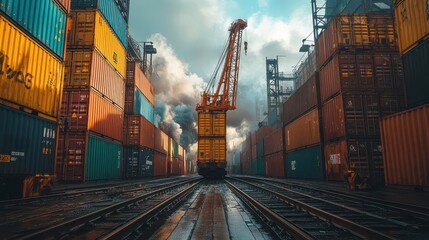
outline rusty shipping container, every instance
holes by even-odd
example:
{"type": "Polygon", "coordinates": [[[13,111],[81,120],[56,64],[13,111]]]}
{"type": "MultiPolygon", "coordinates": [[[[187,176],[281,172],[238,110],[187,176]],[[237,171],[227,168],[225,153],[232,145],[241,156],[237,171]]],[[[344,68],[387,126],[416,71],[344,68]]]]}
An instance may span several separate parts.
{"type": "Polygon", "coordinates": [[[124,140],[126,145],[134,145],[144,147],[151,149],[155,149],[155,126],[143,117],[139,115],[128,115],[126,121],[126,125],[124,135],[125,133],[124,140]]]}
{"type": "Polygon", "coordinates": [[[269,155],[265,155],[264,157],[265,165],[265,176],[267,177],[271,177],[284,178],[285,176],[285,168],[284,153],[285,152],[281,151],[269,155]]]}
{"type": "MultiPolygon", "coordinates": [[[[155,97],[154,93],[155,91],[150,81],[145,75],[142,70],[139,63],[137,62],[127,62],[126,83],[127,88],[132,88],[134,92],[134,88],[138,88],[142,93],[148,100],[152,105],[155,105],[155,97]]],[[[134,97],[134,94],[131,95],[134,97]]]]}
{"type": "Polygon", "coordinates": [[[263,146],[263,151],[264,155],[267,155],[283,151],[284,144],[283,143],[283,132],[281,128],[278,129],[274,131],[264,139],[263,146]]]}
{"type": "Polygon", "coordinates": [[[63,82],[64,68],[62,62],[57,59],[28,36],[5,18],[0,15],[0,30],[2,33],[0,36],[0,99],[3,104],[11,106],[15,108],[24,107],[31,109],[33,113],[52,120],[57,120],[63,82]]]}
{"type": "Polygon", "coordinates": [[[318,74],[319,73],[315,73],[311,78],[306,81],[302,86],[295,91],[293,95],[288,98],[283,104],[283,122],[285,125],[288,124],[317,105],[317,101],[319,92],[317,88],[318,74]]]}
{"type": "Polygon", "coordinates": [[[317,144],[320,144],[321,138],[320,140],[319,117],[318,109],[316,108],[294,121],[284,127],[285,150],[290,151],[300,148],[317,144]]]}
{"type": "Polygon", "coordinates": [[[429,38],[429,19],[428,15],[429,9],[429,5],[427,1],[423,0],[403,0],[399,1],[395,1],[395,18],[396,28],[398,36],[398,41],[399,49],[402,55],[406,53],[412,49],[420,42],[429,38]]]}
{"type": "Polygon", "coordinates": [[[70,50],[66,57],[65,68],[64,89],[88,89],[92,88],[99,92],[107,98],[111,100],[114,104],[123,109],[125,102],[125,81],[115,70],[111,64],[96,50],[90,51],[78,51],[70,50]]]}
{"type": "Polygon", "coordinates": [[[115,140],[122,141],[123,118],[123,110],[114,105],[95,91],[91,90],[92,91],[64,91],[62,104],[61,115],[69,119],[68,131],[75,131],[82,132],[91,131],[98,134],[115,139],[115,140]]]}
{"type": "Polygon", "coordinates": [[[381,149],[381,141],[376,139],[372,140],[365,139],[361,140],[351,139],[346,140],[342,140],[335,142],[325,143],[326,174],[327,180],[336,181],[342,181],[347,170],[352,170],[359,174],[362,177],[368,177],[371,184],[375,186],[384,184],[384,170],[381,149]]]}
{"type": "Polygon", "coordinates": [[[397,49],[397,44],[395,40],[394,20],[392,14],[380,13],[369,13],[365,14],[350,14],[352,15],[342,14],[338,15],[331,20],[326,29],[319,37],[317,42],[318,54],[318,65],[323,66],[336,51],[343,49],[382,49],[393,50],[397,49]]]}
{"type": "Polygon", "coordinates": [[[154,150],[153,167],[153,171],[154,169],[153,176],[166,176],[168,175],[167,168],[167,156],[166,154],[155,151],[154,150]]]}
{"type": "Polygon", "coordinates": [[[208,137],[217,136],[221,137],[226,135],[226,113],[207,113],[199,112],[198,115],[198,136],[204,137],[208,137]]]}
{"type": "Polygon", "coordinates": [[[155,135],[154,142],[155,140],[154,146],[154,150],[167,155],[168,154],[169,146],[169,136],[161,130],[157,128],[155,128],[155,135]]]}
{"type": "Polygon", "coordinates": [[[330,61],[320,69],[320,97],[323,102],[340,92],[353,91],[383,91],[397,92],[402,91],[404,85],[403,80],[403,74],[401,61],[398,53],[394,51],[386,52],[365,51],[355,52],[346,52],[337,52],[330,61]]]}
{"type": "Polygon", "coordinates": [[[77,11],[71,10],[71,16],[72,26],[69,30],[67,40],[67,47],[70,49],[88,49],[92,50],[95,46],[99,51],[108,61],[122,77],[126,77],[126,50],[123,46],[101,14],[97,11],[77,11]]]}
{"type": "Polygon", "coordinates": [[[73,0],[55,0],[60,6],[63,10],[64,12],[68,14],[70,12],[71,2],[73,0]]]}
{"type": "Polygon", "coordinates": [[[385,182],[389,185],[400,185],[418,187],[429,187],[429,133],[428,129],[429,125],[429,105],[425,105],[420,107],[412,109],[389,116],[385,117],[381,120],[381,134],[383,154],[383,158],[385,169],[385,182]]]}

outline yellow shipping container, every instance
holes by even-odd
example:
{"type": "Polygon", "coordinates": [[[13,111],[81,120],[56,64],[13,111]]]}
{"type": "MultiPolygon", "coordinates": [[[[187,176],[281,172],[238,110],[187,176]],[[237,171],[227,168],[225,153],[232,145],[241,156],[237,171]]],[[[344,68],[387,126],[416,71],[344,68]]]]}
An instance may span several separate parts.
{"type": "Polygon", "coordinates": [[[0,52],[0,99],[6,100],[5,104],[9,104],[23,106],[53,118],[57,118],[63,84],[63,80],[64,68],[63,63],[59,61],[52,55],[23,32],[19,30],[16,26],[0,15],[0,52]]]}
{"type": "Polygon", "coordinates": [[[198,135],[200,136],[204,136],[208,137],[213,136],[221,136],[221,137],[226,135],[226,113],[205,113],[199,112],[198,117],[198,135]]]}
{"type": "Polygon", "coordinates": [[[402,55],[414,48],[419,42],[425,39],[429,38],[429,6],[428,1],[424,0],[405,0],[401,1],[395,1],[395,16],[396,26],[398,34],[399,48],[402,55]]]}
{"type": "Polygon", "coordinates": [[[226,139],[224,138],[199,138],[198,141],[198,161],[207,162],[222,162],[226,161],[226,139]]]}
{"type": "Polygon", "coordinates": [[[101,14],[97,11],[79,11],[71,11],[72,26],[69,30],[67,42],[69,48],[86,48],[95,46],[101,53],[118,72],[122,77],[126,77],[126,50],[123,46],[101,14]]]}

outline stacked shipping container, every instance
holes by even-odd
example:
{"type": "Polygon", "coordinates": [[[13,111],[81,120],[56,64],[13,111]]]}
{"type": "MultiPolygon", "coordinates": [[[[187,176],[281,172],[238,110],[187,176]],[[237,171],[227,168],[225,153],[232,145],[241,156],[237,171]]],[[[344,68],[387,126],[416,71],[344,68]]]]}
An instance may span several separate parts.
{"type": "Polygon", "coordinates": [[[31,182],[36,174],[53,176],[57,126],[64,72],[63,59],[64,55],[67,6],[63,7],[53,0],[43,0],[35,2],[28,0],[17,0],[13,1],[1,0],[0,5],[0,56],[0,113],[1,117],[0,138],[0,198],[27,196],[37,193],[40,189],[25,189],[24,182],[31,182]]]}

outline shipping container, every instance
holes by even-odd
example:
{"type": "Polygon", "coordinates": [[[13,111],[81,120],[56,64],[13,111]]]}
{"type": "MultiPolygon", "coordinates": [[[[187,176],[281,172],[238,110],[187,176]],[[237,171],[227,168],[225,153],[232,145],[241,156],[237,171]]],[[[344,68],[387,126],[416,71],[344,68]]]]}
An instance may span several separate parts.
{"type": "Polygon", "coordinates": [[[346,179],[344,177],[348,169],[347,148],[347,141],[338,141],[340,142],[325,143],[325,152],[324,150],[325,158],[325,165],[326,177],[328,181],[342,181],[346,179]]]}
{"type": "Polygon", "coordinates": [[[142,93],[137,89],[135,89],[134,109],[134,113],[142,116],[152,123],[154,123],[154,107],[142,93]]]}
{"type": "Polygon", "coordinates": [[[226,135],[226,113],[207,113],[199,112],[198,115],[198,135],[201,136],[206,137],[217,136],[221,137],[226,135]]]}
{"type": "Polygon", "coordinates": [[[73,0],[55,0],[60,6],[65,13],[68,14],[70,12],[71,2],[73,0]]]}
{"type": "Polygon", "coordinates": [[[125,134],[124,139],[126,145],[133,145],[145,147],[151,149],[155,149],[155,126],[142,116],[138,115],[128,115],[126,121],[125,134]]]}
{"type": "Polygon", "coordinates": [[[292,150],[311,145],[320,144],[320,140],[319,117],[318,110],[317,108],[304,115],[296,120],[285,126],[284,130],[285,148],[288,151],[292,151],[292,150]]]}
{"type": "Polygon", "coordinates": [[[169,139],[168,135],[158,128],[155,128],[155,136],[154,140],[155,142],[154,147],[155,145],[154,150],[166,155],[168,154],[169,143],[169,139]]]}
{"type": "Polygon", "coordinates": [[[69,119],[68,127],[67,131],[78,131],[82,132],[91,131],[114,139],[122,142],[123,117],[124,118],[122,109],[114,105],[95,91],[91,90],[92,91],[64,91],[62,104],[61,115],[69,119]]]}
{"type": "Polygon", "coordinates": [[[97,11],[72,11],[71,16],[72,26],[69,30],[67,40],[67,48],[72,49],[88,49],[93,50],[94,46],[100,52],[122,77],[126,78],[126,50],[107,23],[101,14],[97,11]]]}
{"type": "Polygon", "coordinates": [[[141,64],[138,62],[127,62],[126,83],[127,87],[134,88],[138,88],[142,93],[149,101],[152,105],[155,105],[154,87],[152,85],[149,79],[146,77],[141,68],[141,64]]]}
{"type": "Polygon", "coordinates": [[[16,28],[13,24],[0,15],[0,32],[3,32],[0,36],[0,98],[12,104],[29,108],[34,111],[34,114],[39,113],[44,114],[54,120],[58,117],[58,113],[63,83],[63,76],[64,70],[62,62],[57,59],[24,33],[16,28]]]}
{"type": "Polygon", "coordinates": [[[264,157],[265,165],[265,176],[268,177],[273,177],[284,178],[285,176],[285,164],[284,153],[285,152],[281,151],[269,155],[265,155],[264,157]]]}
{"type": "Polygon", "coordinates": [[[429,88],[429,40],[426,40],[403,56],[404,68],[404,72],[406,81],[406,89],[407,107],[409,108],[419,106],[429,102],[429,95],[427,91],[429,88]]]}
{"type": "Polygon", "coordinates": [[[324,65],[336,51],[343,49],[382,49],[393,50],[397,49],[397,44],[395,40],[394,20],[392,14],[374,13],[369,13],[367,14],[353,14],[349,15],[343,14],[338,15],[331,20],[326,29],[319,37],[317,42],[318,54],[318,63],[319,67],[324,65]]]}
{"type": "Polygon", "coordinates": [[[153,163],[154,153],[152,149],[136,146],[124,146],[124,177],[130,179],[149,177],[153,176],[153,163]]]}
{"type": "Polygon", "coordinates": [[[409,110],[393,115],[381,119],[381,136],[383,153],[383,157],[385,169],[385,181],[387,185],[399,185],[419,187],[429,187],[429,133],[428,129],[429,125],[429,105],[425,105],[420,107],[409,110]]]}
{"type": "Polygon", "coordinates": [[[429,38],[429,19],[428,15],[429,9],[429,5],[427,1],[421,0],[405,0],[401,1],[395,1],[395,18],[396,28],[398,36],[398,43],[401,54],[405,54],[412,49],[421,41],[429,38]]]}
{"type": "Polygon", "coordinates": [[[317,105],[318,95],[319,93],[317,89],[318,73],[316,73],[307,81],[299,88],[283,103],[283,122],[285,125],[288,124],[317,105]]]}
{"type": "Polygon", "coordinates": [[[153,175],[154,176],[167,176],[167,156],[166,154],[155,151],[154,151],[153,170],[154,170],[153,175]]]}
{"type": "Polygon", "coordinates": [[[127,35],[128,29],[127,24],[121,13],[121,12],[114,0],[73,0],[71,6],[73,11],[75,9],[80,11],[90,9],[99,9],[101,13],[107,21],[107,22],[113,30],[115,34],[118,38],[123,46],[127,46],[127,35]]]}
{"type": "Polygon", "coordinates": [[[88,89],[92,88],[101,93],[105,97],[109,99],[116,105],[123,109],[125,102],[125,81],[114,69],[97,50],[92,51],[69,51],[66,57],[65,68],[64,89],[88,89]]]}
{"type": "Polygon", "coordinates": [[[320,145],[302,149],[294,151],[287,152],[286,156],[287,168],[286,166],[287,171],[287,175],[289,178],[310,179],[314,179],[323,180],[324,176],[323,165],[324,165],[323,160],[323,154],[320,145]]]}
{"type": "MultiPolygon", "coordinates": [[[[32,0],[0,0],[0,10],[16,23],[20,28],[27,32],[30,37],[36,39],[56,55],[59,59],[63,59],[64,55],[65,41],[65,33],[67,20],[66,15],[53,0],[40,0],[36,1],[32,0]]],[[[4,34],[6,31],[2,28],[0,31],[4,34]]],[[[18,39],[12,39],[16,41],[18,39]]]]}
{"type": "Polygon", "coordinates": [[[241,146],[240,163],[240,170],[241,174],[250,175],[252,171],[251,146],[251,139],[249,135],[242,143],[241,146]]]}
{"type": "Polygon", "coordinates": [[[121,149],[121,144],[118,142],[96,136],[88,132],[77,133],[73,132],[64,132],[59,135],[56,166],[56,173],[57,177],[60,181],[73,182],[82,182],[92,180],[96,180],[118,178],[120,177],[121,149]]]}
{"type": "Polygon", "coordinates": [[[224,138],[199,138],[198,141],[198,161],[203,162],[222,162],[226,161],[226,139],[224,138]]]}
{"type": "Polygon", "coordinates": [[[265,168],[264,157],[260,157],[255,160],[251,160],[251,162],[252,170],[251,175],[260,176],[264,176],[265,172],[265,168]]]}
{"type": "Polygon", "coordinates": [[[0,128],[0,176],[26,176],[38,174],[46,174],[53,175],[54,171],[54,167],[56,144],[56,122],[52,122],[42,118],[4,106],[0,105],[0,117],[1,121],[0,128]]]}
{"type": "Polygon", "coordinates": [[[283,151],[284,144],[283,141],[283,133],[282,129],[278,129],[278,131],[274,131],[268,136],[264,139],[263,151],[264,155],[266,155],[274,153],[279,151],[283,151]]]}

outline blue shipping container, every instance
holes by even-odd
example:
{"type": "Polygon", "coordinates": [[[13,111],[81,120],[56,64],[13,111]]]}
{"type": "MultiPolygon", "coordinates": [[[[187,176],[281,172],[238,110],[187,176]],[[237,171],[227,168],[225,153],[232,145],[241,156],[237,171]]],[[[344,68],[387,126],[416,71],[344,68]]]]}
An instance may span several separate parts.
{"type": "Polygon", "coordinates": [[[7,175],[24,175],[45,174],[54,175],[54,168],[56,141],[56,123],[43,119],[39,117],[22,112],[0,105],[0,174],[4,176],[7,175]]]}
{"type": "Polygon", "coordinates": [[[135,113],[140,115],[144,117],[150,122],[153,124],[154,120],[154,107],[140,91],[141,90],[136,89],[135,94],[135,104],[134,109],[135,113]]]}
{"type": "Polygon", "coordinates": [[[67,20],[66,15],[56,3],[52,0],[0,0],[0,10],[14,21],[19,27],[32,35],[36,39],[62,59],[64,56],[65,34],[67,20]]]}
{"type": "Polygon", "coordinates": [[[287,171],[287,176],[291,178],[312,179],[323,179],[323,167],[322,156],[323,154],[320,146],[311,147],[286,153],[287,171]]]}
{"type": "Polygon", "coordinates": [[[124,176],[127,178],[137,178],[148,177],[153,176],[153,150],[146,148],[142,148],[135,146],[129,146],[124,148],[124,167],[125,171],[124,176]]]}
{"type": "Polygon", "coordinates": [[[86,173],[85,180],[92,180],[111,179],[120,178],[121,144],[89,135],[88,145],[86,165],[86,173]]]}
{"type": "Polygon", "coordinates": [[[127,43],[127,24],[120,11],[119,8],[115,2],[115,0],[72,0],[71,7],[73,9],[99,9],[102,14],[109,24],[121,42],[126,49],[127,43]]]}

